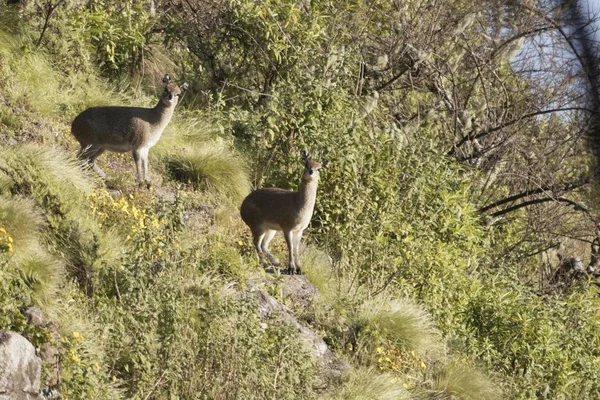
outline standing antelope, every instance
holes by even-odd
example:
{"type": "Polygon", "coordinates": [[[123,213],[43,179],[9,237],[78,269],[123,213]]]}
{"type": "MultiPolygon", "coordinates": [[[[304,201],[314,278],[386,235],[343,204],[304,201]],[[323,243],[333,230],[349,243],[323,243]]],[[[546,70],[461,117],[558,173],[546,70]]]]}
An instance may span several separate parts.
{"type": "Polygon", "coordinates": [[[277,231],[283,231],[289,252],[289,274],[301,274],[301,267],[299,259],[299,248],[303,232],[309,225],[313,212],[316,198],[320,169],[327,166],[329,160],[323,159],[321,163],[311,159],[304,150],[302,156],[305,166],[300,185],[297,192],[276,188],[265,188],[254,191],[245,198],[241,206],[240,212],[242,218],[252,231],[254,245],[261,261],[264,254],[276,268],[281,265],[274,256],[269,252],[268,247],[277,231]]]}
{"type": "Polygon", "coordinates": [[[106,150],[116,152],[132,152],[136,170],[136,177],[139,187],[144,180],[149,189],[151,184],[148,168],[148,150],[157,143],[172,116],[179,97],[188,87],[187,82],[180,86],[171,82],[168,74],[163,79],[165,89],[157,105],[153,108],[114,106],[93,107],[82,112],[73,121],[71,131],[80,144],[81,148],[78,157],[89,165],[105,180],[106,175],[94,161],[106,150]]]}

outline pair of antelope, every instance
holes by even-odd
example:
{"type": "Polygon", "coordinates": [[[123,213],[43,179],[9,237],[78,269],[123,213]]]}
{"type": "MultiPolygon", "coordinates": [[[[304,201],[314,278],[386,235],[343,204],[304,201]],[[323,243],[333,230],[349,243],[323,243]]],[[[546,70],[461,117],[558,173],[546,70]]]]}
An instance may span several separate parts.
{"type": "MultiPolygon", "coordinates": [[[[145,183],[149,189],[151,184],[148,168],[148,150],[156,144],[170,121],[179,98],[188,87],[187,82],[180,85],[171,82],[166,74],[163,80],[165,87],[157,105],[153,108],[126,107],[110,106],[89,108],[78,115],[72,123],[71,131],[81,146],[79,158],[104,179],[107,175],[96,164],[96,158],[106,151],[121,152],[132,152],[136,170],[136,177],[139,187],[145,183]]],[[[302,159],[305,166],[298,192],[275,188],[265,188],[254,191],[245,198],[240,209],[241,217],[251,230],[255,247],[262,263],[265,256],[276,268],[281,265],[269,251],[268,245],[278,231],[283,231],[289,253],[289,263],[288,274],[301,274],[301,267],[299,257],[300,243],[303,232],[309,225],[314,209],[320,170],[328,164],[326,158],[319,162],[312,159],[306,152],[302,152],[302,159]]]]}

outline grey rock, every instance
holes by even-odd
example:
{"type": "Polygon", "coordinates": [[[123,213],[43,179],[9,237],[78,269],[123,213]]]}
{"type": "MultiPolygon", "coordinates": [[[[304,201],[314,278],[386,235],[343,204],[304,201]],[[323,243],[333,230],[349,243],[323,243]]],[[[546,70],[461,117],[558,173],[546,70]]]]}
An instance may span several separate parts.
{"type": "MultiPolygon", "coordinates": [[[[39,350],[39,354],[45,365],[49,367],[50,374],[49,379],[46,383],[48,384],[50,388],[57,387],[59,383],[60,379],[60,353],[56,347],[49,343],[44,343],[39,350]]],[[[49,398],[48,396],[45,397],[49,398]]]]}
{"type": "Polygon", "coordinates": [[[282,288],[282,293],[283,297],[286,301],[290,301],[298,308],[306,310],[310,309],[314,300],[318,297],[318,289],[313,285],[302,275],[289,275],[287,276],[282,276],[285,283],[282,288]]]}
{"type": "MultiPolygon", "coordinates": [[[[293,314],[282,304],[273,297],[263,291],[254,283],[250,281],[249,286],[250,291],[255,294],[258,301],[258,309],[259,315],[262,320],[267,320],[271,318],[278,317],[295,327],[298,331],[300,338],[319,364],[321,368],[322,377],[327,380],[339,379],[343,371],[347,369],[348,365],[337,357],[328,347],[322,338],[305,326],[301,324],[293,314]]],[[[316,293],[316,288],[305,278],[300,276],[295,278],[296,281],[304,280],[303,286],[311,285],[316,293]]],[[[296,285],[300,282],[295,282],[296,285]]]]}
{"type": "Polygon", "coordinates": [[[40,386],[42,361],[36,354],[34,346],[29,341],[19,334],[14,332],[3,332],[0,332],[0,400],[42,400],[39,394],[40,386]]]}
{"type": "Polygon", "coordinates": [[[45,316],[40,308],[33,306],[24,310],[23,313],[27,318],[28,323],[35,326],[47,326],[47,321],[45,316]]]}

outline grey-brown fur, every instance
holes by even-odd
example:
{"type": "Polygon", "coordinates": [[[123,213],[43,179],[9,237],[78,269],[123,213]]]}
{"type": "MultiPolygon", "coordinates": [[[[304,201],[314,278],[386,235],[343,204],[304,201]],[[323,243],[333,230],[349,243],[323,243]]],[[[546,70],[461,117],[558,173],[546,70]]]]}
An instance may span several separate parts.
{"type": "Polygon", "coordinates": [[[106,174],[95,164],[96,158],[106,151],[121,152],[132,152],[136,168],[136,179],[140,186],[144,180],[148,188],[152,184],[148,171],[148,150],[157,143],[172,116],[179,97],[183,91],[187,89],[187,82],[180,86],[171,82],[167,74],[163,80],[165,88],[157,105],[153,108],[149,108],[114,106],[94,107],[86,110],[79,114],[72,123],[71,131],[81,146],[79,158],[87,162],[102,178],[106,178],[106,174]]]}
{"type": "Polygon", "coordinates": [[[304,151],[303,158],[305,166],[300,185],[297,192],[277,188],[265,188],[254,191],[245,198],[241,206],[240,212],[242,218],[252,231],[254,245],[261,260],[264,254],[275,267],[281,265],[269,251],[268,246],[277,231],[283,231],[289,252],[289,264],[288,273],[293,274],[301,274],[301,267],[299,259],[299,248],[303,232],[309,225],[313,212],[316,198],[318,182],[321,168],[326,166],[328,162],[325,158],[321,163],[311,159],[304,151]]]}

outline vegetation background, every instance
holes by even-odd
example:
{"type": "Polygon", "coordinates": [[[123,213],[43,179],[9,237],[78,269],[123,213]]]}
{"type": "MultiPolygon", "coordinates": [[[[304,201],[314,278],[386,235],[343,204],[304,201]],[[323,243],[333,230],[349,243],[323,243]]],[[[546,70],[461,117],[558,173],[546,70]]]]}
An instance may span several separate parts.
{"type": "MultiPolygon", "coordinates": [[[[44,366],[44,397],[68,399],[232,399],[236,398],[427,399],[600,399],[600,301],[595,280],[600,248],[595,162],[586,142],[594,111],[586,101],[587,76],[574,39],[571,10],[552,1],[376,0],[369,1],[137,0],[32,0],[0,2],[0,328],[20,332],[37,346],[49,342],[61,352],[58,364],[44,366]],[[259,266],[248,233],[237,213],[241,200],[253,187],[276,186],[293,189],[298,185],[303,148],[332,161],[321,180],[315,213],[302,257],[307,279],[319,289],[318,299],[302,308],[283,295],[288,277],[266,275],[259,266]],[[89,106],[108,104],[154,106],[164,72],[191,84],[165,134],[150,154],[154,191],[136,190],[130,156],[110,153],[99,161],[110,178],[105,184],[76,163],[77,146],[69,131],[71,119],[89,106]],[[282,319],[261,320],[249,284],[255,284],[287,305],[301,323],[318,333],[349,368],[339,379],[323,379],[322,369],[298,338],[298,332],[282,319]],[[29,326],[21,311],[32,304],[42,308],[52,323],[41,327],[29,326]]],[[[284,255],[286,245],[279,239],[276,251],[284,255]]]]}

